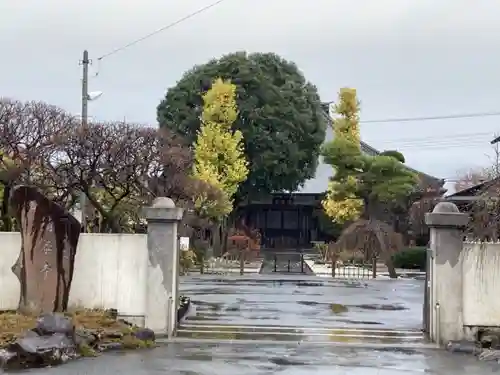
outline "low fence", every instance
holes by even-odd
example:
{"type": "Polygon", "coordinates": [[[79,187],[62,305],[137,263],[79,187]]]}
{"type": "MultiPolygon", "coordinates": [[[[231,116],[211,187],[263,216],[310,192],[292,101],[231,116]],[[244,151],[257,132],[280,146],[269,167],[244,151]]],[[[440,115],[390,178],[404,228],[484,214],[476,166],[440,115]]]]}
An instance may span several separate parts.
{"type": "Polygon", "coordinates": [[[346,279],[376,279],[378,272],[378,266],[376,258],[364,262],[356,261],[348,261],[344,262],[339,260],[334,262],[325,262],[320,254],[309,254],[305,256],[305,262],[314,274],[319,276],[346,279]]]}
{"type": "Polygon", "coordinates": [[[346,264],[341,264],[337,263],[333,268],[332,277],[346,278],[369,279],[374,279],[377,277],[377,273],[376,260],[374,266],[372,263],[362,264],[352,264],[354,265],[346,264]]]}
{"type": "Polygon", "coordinates": [[[203,267],[198,265],[190,268],[187,272],[187,274],[194,274],[199,273],[208,274],[227,275],[244,274],[253,273],[251,274],[259,273],[262,262],[258,259],[245,260],[241,261],[239,257],[221,257],[219,258],[212,258],[204,261],[203,267]]]}

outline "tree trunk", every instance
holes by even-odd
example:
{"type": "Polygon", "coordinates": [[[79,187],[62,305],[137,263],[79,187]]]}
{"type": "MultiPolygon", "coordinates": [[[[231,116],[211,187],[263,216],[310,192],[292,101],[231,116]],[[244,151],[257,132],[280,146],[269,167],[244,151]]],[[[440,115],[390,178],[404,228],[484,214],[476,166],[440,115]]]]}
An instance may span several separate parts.
{"type": "Polygon", "coordinates": [[[364,198],[364,210],[362,216],[362,218],[366,220],[373,221],[373,230],[376,236],[379,243],[379,247],[381,254],[374,254],[372,250],[371,256],[381,256],[385,259],[385,263],[387,267],[390,278],[397,278],[398,276],[394,266],[392,260],[391,254],[388,255],[385,242],[382,235],[380,228],[378,228],[376,224],[377,220],[376,213],[377,215],[377,203],[372,201],[368,198],[364,198]]]}
{"type": "Polygon", "coordinates": [[[225,217],[221,219],[221,222],[219,228],[219,232],[220,244],[217,250],[217,255],[213,254],[217,257],[219,257],[223,255],[227,252],[228,242],[228,223],[229,219],[225,217]]]}
{"type": "Polygon", "coordinates": [[[2,219],[2,230],[8,232],[12,231],[12,218],[10,214],[9,213],[9,200],[12,187],[11,184],[5,184],[4,189],[1,208],[2,214],[1,221],[2,219]]]}
{"type": "Polygon", "coordinates": [[[237,220],[238,214],[236,210],[233,210],[227,217],[223,219],[222,223],[222,255],[226,253],[228,250],[228,244],[229,230],[233,228],[234,225],[237,220]]]}
{"type": "Polygon", "coordinates": [[[391,279],[395,279],[398,278],[398,275],[395,269],[391,256],[387,256],[385,262],[386,265],[388,269],[389,275],[391,279]]]}
{"type": "Polygon", "coordinates": [[[222,223],[214,223],[210,229],[212,242],[211,244],[212,252],[212,256],[216,256],[221,253],[222,241],[222,223]]]}
{"type": "Polygon", "coordinates": [[[120,226],[115,219],[114,215],[113,215],[112,211],[108,212],[104,208],[92,195],[85,192],[88,200],[99,213],[103,219],[105,231],[107,232],[108,228],[114,233],[121,233],[122,231],[120,226]]]}
{"type": "Polygon", "coordinates": [[[240,257],[239,255],[240,260],[239,265],[240,263],[240,275],[244,275],[245,261],[245,250],[240,250],[240,257]]]}

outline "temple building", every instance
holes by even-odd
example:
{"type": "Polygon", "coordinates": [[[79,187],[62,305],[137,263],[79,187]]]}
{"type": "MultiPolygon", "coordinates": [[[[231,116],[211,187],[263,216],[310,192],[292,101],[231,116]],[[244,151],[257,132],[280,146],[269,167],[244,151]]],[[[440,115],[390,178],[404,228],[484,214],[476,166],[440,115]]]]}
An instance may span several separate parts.
{"type": "MultiPolygon", "coordinates": [[[[331,167],[320,160],[315,177],[305,183],[301,190],[291,193],[275,193],[265,198],[244,203],[239,208],[239,216],[244,222],[246,227],[259,231],[261,236],[261,244],[263,248],[276,249],[305,249],[313,247],[314,242],[335,240],[335,235],[330,231],[325,230],[325,223],[326,219],[322,208],[321,201],[327,188],[332,171],[331,167]]],[[[420,176],[421,186],[435,186],[439,190],[442,186],[442,179],[409,168],[420,176]]],[[[381,152],[362,141],[361,148],[364,153],[375,156],[381,152]]],[[[332,127],[328,125],[325,142],[331,141],[333,137],[332,127]]],[[[328,105],[324,105],[324,116],[331,122],[328,110],[328,105]]]]}

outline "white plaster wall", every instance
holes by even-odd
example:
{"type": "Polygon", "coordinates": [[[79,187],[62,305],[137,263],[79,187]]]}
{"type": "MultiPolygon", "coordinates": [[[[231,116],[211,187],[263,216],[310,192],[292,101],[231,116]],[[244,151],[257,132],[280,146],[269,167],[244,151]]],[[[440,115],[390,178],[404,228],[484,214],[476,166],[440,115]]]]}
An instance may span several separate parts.
{"type": "Polygon", "coordinates": [[[17,309],[20,297],[20,284],[18,279],[12,271],[12,267],[19,257],[21,245],[21,237],[19,232],[0,232],[0,310],[12,310],[17,309]]]}
{"type": "Polygon", "coordinates": [[[147,236],[143,234],[89,234],[85,233],[80,236],[75,263],[75,269],[70,294],[69,304],[82,306],[88,308],[116,308],[121,316],[143,318],[145,310],[146,286],[146,280],[148,263],[147,244],[147,236]]]}
{"type": "Polygon", "coordinates": [[[463,324],[466,326],[500,326],[500,299],[496,297],[500,291],[500,244],[496,243],[464,243],[462,268],[463,276],[463,324]]]}
{"type": "MultiPolygon", "coordinates": [[[[146,234],[89,234],[85,233],[80,236],[75,263],[75,267],[70,296],[70,304],[83,306],[89,308],[95,307],[104,308],[116,308],[122,316],[136,317],[139,319],[130,319],[140,323],[145,314],[148,262],[147,239],[146,234]]],[[[20,233],[14,232],[0,232],[0,310],[17,309],[20,295],[20,285],[18,279],[12,272],[11,268],[19,256],[21,241],[20,233]]]]}

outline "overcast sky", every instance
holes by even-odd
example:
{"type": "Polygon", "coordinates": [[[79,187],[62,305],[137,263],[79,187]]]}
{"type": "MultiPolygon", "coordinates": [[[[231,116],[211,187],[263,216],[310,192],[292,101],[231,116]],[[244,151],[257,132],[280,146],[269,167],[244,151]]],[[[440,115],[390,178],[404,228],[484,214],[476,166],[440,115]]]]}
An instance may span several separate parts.
{"type": "MultiPolygon", "coordinates": [[[[98,57],[208,4],[213,0],[145,0],[141,1],[109,0],[0,0],[0,44],[1,48],[0,95],[25,100],[43,100],[60,106],[74,113],[80,113],[80,60],[83,49],[87,49],[94,60],[90,90],[101,90],[105,94],[90,106],[90,115],[99,120],[123,120],[155,124],[156,108],[166,89],[175,84],[184,71],[197,64],[233,51],[274,52],[296,62],[308,79],[317,86],[323,101],[335,100],[339,87],[348,86],[357,88],[362,105],[362,120],[371,120],[500,111],[500,21],[500,1],[483,0],[229,0],[167,31],[96,63],[98,57]]],[[[397,149],[405,153],[408,164],[429,174],[444,178],[454,177],[457,170],[488,164],[492,134],[500,131],[500,117],[417,122],[369,123],[362,125],[362,138],[377,149],[397,149]]]]}

